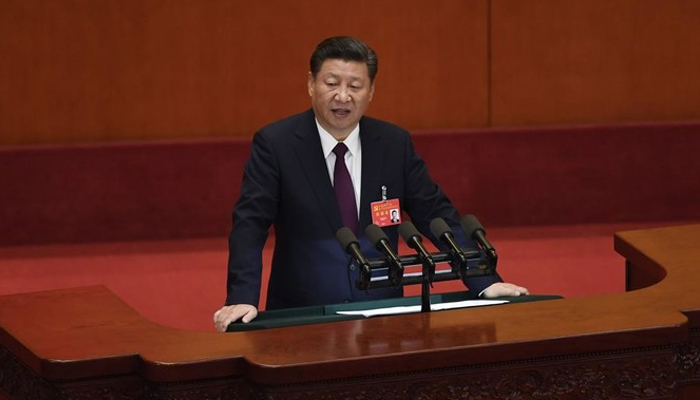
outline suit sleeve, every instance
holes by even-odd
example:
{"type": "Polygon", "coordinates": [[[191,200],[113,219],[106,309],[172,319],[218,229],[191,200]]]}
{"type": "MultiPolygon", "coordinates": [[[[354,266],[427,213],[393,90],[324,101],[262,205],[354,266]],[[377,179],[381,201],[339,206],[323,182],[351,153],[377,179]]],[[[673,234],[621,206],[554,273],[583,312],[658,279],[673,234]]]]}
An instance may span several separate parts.
{"type": "Polygon", "coordinates": [[[234,208],[232,229],[229,236],[229,251],[226,305],[237,304],[251,304],[257,307],[260,297],[262,269],[262,252],[271,226],[277,215],[279,195],[279,165],[275,156],[273,146],[264,133],[260,131],[254,136],[250,157],[245,166],[240,198],[234,208]]]}
{"type": "MultiPolygon", "coordinates": [[[[430,177],[425,163],[415,151],[412,142],[408,135],[405,157],[406,161],[405,176],[406,187],[404,203],[407,211],[416,227],[423,235],[427,237],[441,250],[446,251],[446,247],[430,232],[429,225],[433,218],[441,217],[451,226],[457,240],[463,247],[469,247],[473,248],[477,246],[471,239],[467,238],[461,228],[459,214],[440,187],[430,177]]],[[[501,277],[497,275],[470,278],[467,283],[470,293],[475,297],[481,292],[495,282],[502,282],[501,277]]]]}

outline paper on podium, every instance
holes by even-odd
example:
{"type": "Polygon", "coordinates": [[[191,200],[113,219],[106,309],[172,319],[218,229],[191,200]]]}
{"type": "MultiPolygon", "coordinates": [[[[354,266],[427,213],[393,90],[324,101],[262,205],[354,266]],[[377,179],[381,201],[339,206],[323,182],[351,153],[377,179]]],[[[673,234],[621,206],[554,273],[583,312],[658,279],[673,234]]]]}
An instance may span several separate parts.
{"type": "MultiPolygon", "coordinates": [[[[382,308],[364,310],[338,311],[335,313],[343,315],[361,315],[365,317],[414,313],[421,311],[421,305],[415,305],[411,306],[402,306],[382,308]]],[[[453,302],[445,303],[431,304],[431,311],[445,310],[461,308],[487,306],[508,303],[508,300],[469,300],[465,301],[453,302]]]]}

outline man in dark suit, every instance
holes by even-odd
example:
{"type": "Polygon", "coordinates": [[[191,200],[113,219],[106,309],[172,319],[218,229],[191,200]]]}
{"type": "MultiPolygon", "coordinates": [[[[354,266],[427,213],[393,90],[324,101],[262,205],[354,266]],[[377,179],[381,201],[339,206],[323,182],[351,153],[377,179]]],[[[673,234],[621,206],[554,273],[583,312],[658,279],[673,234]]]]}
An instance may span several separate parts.
{"type": "Polygon", "coordinates": [[[399,223],[400,221],[399,214],[397,209],[392,209],[391,212],[391,217],[390,221],[393,223],[399,223]]]}
{"type": "MultiPolygon", "coordinates": [[[[397,201],[422,233],[434,240],[428,229],[432,218],[443,217],[450,225],[459,226],[459,215],[441,190],[430,178],[425,164],[415,152],[408,132],[392,124],[363,116],[373,96],[377,64],[376,54],[362,41],[350,37],[332,37],[320,43],[312,55],[308,83],[312,109],[266,126],[254,135],[251,154],[245,168],[240,198],[235,207],[230,238],[226,305],[213,315],[218,331],[225,331],[228,324],[239,319],[246,323],[256,317],[261,287],[262,251],[270,227],[274,225],[276,239],[267,298],[267,309],[335,303],[402,296],[402,288],[389,288],[366,291],[355,289],[358,270],[336,240],[335,234],[342,226],[352,227],[359,239],[362,249],[368,257],[380,256],[360,231],[373,222],[371,204],[381,200],[397,201]],[[350,190],[345,194],[337,194],[341,185],[350,190]]],[[[470,292],[487,297],[527,294],[527,289],[500,281],[498,276],[473,278],[468,282],[470,292]]],[[[384,229],[395,249],[398,241],[397,224],[388,224],[384,229]]]]}

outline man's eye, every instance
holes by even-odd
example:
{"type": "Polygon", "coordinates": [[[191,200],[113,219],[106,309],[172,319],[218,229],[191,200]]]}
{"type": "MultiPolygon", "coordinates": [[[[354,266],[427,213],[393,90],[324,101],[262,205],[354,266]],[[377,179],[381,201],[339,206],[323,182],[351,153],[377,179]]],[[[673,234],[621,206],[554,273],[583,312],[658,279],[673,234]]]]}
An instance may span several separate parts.
{"type": "Polygon", "coordinates": [[[327,86],[334,87],[338,85],[337,83],[333,82],[327,82],[327,84],[326,82],[327,86]]]}

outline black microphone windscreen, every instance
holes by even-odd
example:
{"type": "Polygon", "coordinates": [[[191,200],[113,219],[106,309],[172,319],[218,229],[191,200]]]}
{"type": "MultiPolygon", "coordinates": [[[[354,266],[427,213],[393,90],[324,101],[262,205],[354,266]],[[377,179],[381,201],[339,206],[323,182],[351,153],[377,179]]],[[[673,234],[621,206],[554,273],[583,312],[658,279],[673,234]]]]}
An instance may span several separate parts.
{"type": "Polygon", "coordinates": [[[336,236],[337,239],[340,243],[343,249],[347,250],[348,246],[353,243],[357,243],[357,239],[355,235],[352,230],[347,227],[343,227],[337,231],[336,236]]]}
{"type": "Polygon", "coordinates": [[[473,237],[474,233],[479,230],[483,231],[485,233],[483,226],[479,223],[478,219],[473,215],[469,214],[464,217],[461,221],[461,224],[464,230],[468,235],[469,237],[473,237]]]}
{"type": "Polygon", "coordinates": [[[366,227],[365,232],[366,235],[374,245],[377,245],[382,239],[389,240],[384,232],[377,224],[371,224],[366,227]]]}
{"type": "Polygon", "coordinates": [[[411,222],[407,221],[400,224],[398,228],[398,232],[405,242],[409,243],[413,237],[418,237],[420,240],[420,235],[418,231],[414,225],[411,222]]]}
{"type": "Polygon", "coordinates": [[[437,238],[441,238],[445,233],[449,232],[451,233],[452,231],[449,225],[445,221],[444,219],[438,217],[432,220],[430,224],[430,229],[432,234],[437,238]]]}

